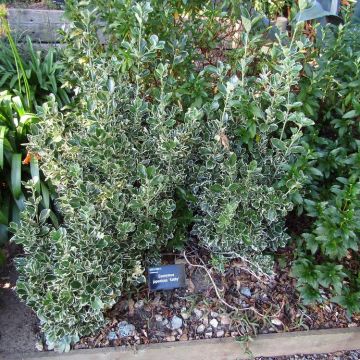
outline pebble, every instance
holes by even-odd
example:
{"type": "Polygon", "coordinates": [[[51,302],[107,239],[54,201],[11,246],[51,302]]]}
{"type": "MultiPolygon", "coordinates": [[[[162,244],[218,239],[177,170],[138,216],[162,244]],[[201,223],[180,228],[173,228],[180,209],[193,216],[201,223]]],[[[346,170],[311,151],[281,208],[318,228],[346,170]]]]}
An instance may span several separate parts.
{"type": "Polygon", "coordinates": [[[190,315],[187,311],[186,313],[186,308],[183,308],[181,311],[181,317],[185,320],[189,319],[190,317],[190,315]]]}
{"type": "Polygon", "coordinates": [[[158,322],[162,322],[163,320],[163,319],[162,315],[158,314],[156,315],[155,316],[155,320],[158,322]]]}
{"type": "Polygon", "coordinates": [[[210,325],[215,328],[219,327],[218,326],[218,323],[217,319],[213,318],[210,322],[210,325]]]}
{"type": "Polygon", "coordinates": [[[206,332],[205,334],[205,338],[208,338],[206,339],[211,338],[212,338],[213,333],[211,332],[206,332]]]}
{"type": "Polygon", "coordinates": [[[118,339],[118,337],[115,331],[110,331],[107,336],[107,339],[110,341],[118,339]]]}
{"type": "Polygon", "coordinates": [[[43,343],[39,341],[37,341],[35,345],[36,350],[39,351],[43,351],[44,349],[43,343]]]}
{"type": "Polygon", "coordinates": [[[223,337],[225,333],[224,330],[218,330],[216,333],[216,335],[219,339],[219,337],[223,337]]]}
{"type": "Polygon", "coordinates": [[[166,326],[167,324],[168,326],[169,321],[166,319],[165,318],[162,322],[162,325],[166,326]]]}
{"type": "Polygon", "coordinates": [[[181,335],[179,340],[182,341],[187,341],[188,339],[188,335],[187,334],[183,334],[181,335]]]}
{"type": "Polygon", "coordinates": [[[230,325],[231,323],[231,322],[230,318],[226,315],[222,315],[220,318],[221,324],[224,325],[230,325]]]}
{"type": "Polygon", "coordinates": [[[252,296],[251,291],[248,287],[244,287],[240,288],[240,293],[244,296],[250,298],[252,296]]]}
{"type": "Polygon", "coordinates": [[[199,319],[203,316],[203,312],[200,310],[195,308],[193,311],[196,317],[199,319]]]}
{"type": "Polygon", "coordinates": [[[274,319],[272,319],[271,322],[273,324],[276,326],[283,326],[283,324],[281,320],[276,318],[274,319]]]}
{"type": "Polygon", "coordinates": [[[202,324],[198,326],[196,330],[197,333],[200,334],[204,332],[205,330],[205,325],[202,324]]]}
{"type": "Polygon", "coordinates": [[[211,311],[210,316],[211,314],[211,317],[215,318],[219,316],[219,314],[217,312],[211,311]]]}
{"type": "Polygon", "coordinates": [[[171,320],[171,328],[174,330],[176,330],[182,327],[183,323],[183,320],[177,316],[173,316],[173,318],[171,320]]]}
{"type": "Polygon", "coordinates": [[[176,340],[175,336],[171,335],[172,336],[167,336],[166,339],[166,341],[170,342],[174,342],[176,340]]]}
{"type": "Polygon", "coordinates": [[[129,324],[125,321],[118,323],[118,336],[121,337],[127,337],[132,336],[135,330],[135,326],[131,324],[129,324]]]}
{"type": "Polygon", "coordinates": [[[206,327],[209,323],[209,321],[208,317],[204,317],[202,320],[202,322],[206,327]]]}

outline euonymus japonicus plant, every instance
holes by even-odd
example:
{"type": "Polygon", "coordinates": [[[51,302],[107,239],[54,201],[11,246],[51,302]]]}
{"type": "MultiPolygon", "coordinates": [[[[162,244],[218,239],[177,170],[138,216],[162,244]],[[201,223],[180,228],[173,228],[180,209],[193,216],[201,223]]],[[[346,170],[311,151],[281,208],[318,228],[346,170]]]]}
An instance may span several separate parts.
{"type": "Polygon", "coordinates": [[[308,191],[304,205],[306,215],[312,219],[310,228],[302,235],[293,272],[298,279],[299,290],[305,302],[310,303],[330,299],[342,305],[351,313],[360,311],[360,287],[359,258],[358,254],[360,230],[360,60],[360,25],[351,23],[348,17],[345,24],[338,27],[328,27],[323,34],[323,44],[316,59],[305,67],[306,74],[301,84],[299,100],[303,102],[305,111],[315,121],[315,125],[309,129],[305,138],[309,163],[306,172],[309,176],[308,191]]]}
{"type": "MultiPolygon", "coordinates": [[[[124,289],[143,281],[143,268],[146,263],[158,261],[163,248],[191,237],[202,247],[207,248],[216,261],[242,256],[264,271],[271,271],[270,259],[263,254],[286,242],[284,218],[292,206],[292,197],[300,192],[303,175],[296,167],[297,156],[304,151],[300,143],[303,128],[314,123],[299,110],[300,105],[292,91],[298,81],[305,44],[296,36],[279,38],[276,42],[261,46],[266,39],[260,31],[259,18],[251,19],[245,9],[239,19],[243,28],[238,41],[243,47],[232,52],[231,65],[226,62],[227,52],[222,56],[224,61],[209,65],[206,56],[217,47],[213,44],[198,54],[202,36],[207,37],[206,26],[218,26],[212,17],[222,15],[222,24],[235,18],[209,2],[188,5],[184,2],[148,2],[124,1],[107,3],[83,2],[71,10],[73,21],[67,34],[68,78],[74,85],[76,107],[61,114],[53,102],[44,105],[40,114],[41,120],[29,140],[29,150],[40,155],[41,169],[58,191],[56,206],[63,220],[59,227],[50,226],[48,210],[38,214],[39,199],[35,194],[28,202],[20,224],[13,226],[16,242],[23,245],[26,255],[17,261],[19,272],[18,293],[38,314],[48,345],[65,351],[82,336],[92,334],[105,323],[104,311],[114,305],[124,289]],[[96,26],[101,26],[104,34],[111,33],[109,45],[103,46],[97,37],[96,26]],[[189,30],[195,37],[185,36],[189,30]]],[[[220,46],[222,39],[211,33],[220,46]]],[[[29,182],[29,192],[35,186],[29,182]]]]}

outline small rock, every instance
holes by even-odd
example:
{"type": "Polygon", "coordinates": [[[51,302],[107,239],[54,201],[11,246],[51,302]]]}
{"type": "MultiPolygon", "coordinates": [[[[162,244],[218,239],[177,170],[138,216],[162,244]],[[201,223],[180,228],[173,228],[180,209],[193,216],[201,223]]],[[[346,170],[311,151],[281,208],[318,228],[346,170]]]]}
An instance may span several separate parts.
{"type": "Polygon", "coordinates": [[[217,328],[218,327],[218,323],[217,319],[213,318],[210,322],[210,324],[213,328],[217,328]]]}
{"type": "Polygon", "coordinates": [[[158,322],[162,322],[163,320],[163,319],[162,315],[158,314],[155,315],[155,320],[158,322]]]}
{"type": "Polygon", "coordinates": [[[44,349],[43,343],[41,341],[37,341],[35,345],[36,350],[39,351],[43,351],[44,349]]]}
{"type": "Polygon", "coordinates": [[[211,311],[210,315],[212,316],[210,317],[217,318],[219,315],[217,312],[211,311]]]}
{"type": "Polygon", "coordinates": [[[240,334],[236,331],[232,331],[231,333],[231,337],[236,337],[240,334]]]}
{"type": "Polygon", "coordinates": [[[210,339],[208,338],[212,338],[213,334],[212,331],[210,332],[206,332],[205,334],[205,338],[210,339]]]}
{"type": "Polygon", "coordinates": [[[222,315],[220,318],[221,324],[224,325],[230,325],[231,323],[231,322],[230,318],[226,315],[222,315]]]}
{"type": "Polygon", "coordinates": [[[180,335],[182,335],[183,331],[181,328],[179,329],[177,329],[177,333],[180,335]]]}
{"type": "Polygon", "coordinates": [[[210,325],[209,324],[209,320],[208,317],[204,317],[202,320],[202,323],[206,326],[210,325]]]}
{"type": "Polygon", "coordinates": [[[205,325],[202,324],[198,326],[196,330],[197,333],[200,334],[204,332],[205,330],[205,325]]]}
{"type": "Polygon", "coordinates": [[[244,296],[250,298],[252,296],[251,291],[248,287],[244,287],[240,288],[240,293],[244,296]]]}
{"type": "Polygon", "coordinates": [[[355,323],[349,323],[348,326],[349,328],[353,328],[357,327],[357,324],[355,323]]]}
{"type": "Polygon", "coordinates": [[[189,319],[190,315],[187,311],[186,313],[186,308],[182,308],[181,311],[181,317],[185,320],[189,319]]]}
{"type": "Polygon", "coordinates": [[[179,340],[182,341],[187,341],[188,339],[188,335],[187,334],[183,334],[181,335],[179,340]]]}
{"type": "Polygon", "coordinates": [[[170,322],[166,319],[165,319],[162,321],[162,325],[167,326],[169,323],[170,322]]]}
{"type": "Polygon", "coordinates": [[[218,338],[223,337],[225,333],[224,330],[218,330],[216,333],[216,335],[218,338]]]}
{"type": "Polygon", "coordinates": [[[166,341],[170,342],[174,342],[176,340],[175,336],[171,335],[172,336],[167,336],[166,339],[166,341]]]}
{"type": "Polygon", "coordinates": [[[173,316],[173,318],[171,320],[171,329],[176,330],[182,327],[183,323],[182,319],[177,316],[173,316]]]}
{"type": "Polygon", "coordinates": [[[275,318],[271,320],[272,321],[270,322],[276,326],[283,326],[283,324],[281,320],[276,318],[275,318]]]}
{"type": "Polygon", "coordinates": [[[110,342],[111,341],[118,339],[118,337],[115,331],[110,331],[108,335],[107,334],[107,338],[110,342]]]}
{"type": "Polygon", "coordinates": [[[131,324],[129,324],[125,321],[118,323],[118,336],[121,337],[126,337],[133,336],[135,330],[135,326],[131,324]]]}
{"type": "Polygon", "coordinates": [[[179,302],[176,301],[173,305],[173,307],[177,309],[177,308],[181,307],[180,306],[179,302]]]}
{"type": "Polygon", "coordinates": [[[203,312],[200,310],[195,308],[193,311],[193,312],[198,319],[199,319],[203,316],[203,312]]]}

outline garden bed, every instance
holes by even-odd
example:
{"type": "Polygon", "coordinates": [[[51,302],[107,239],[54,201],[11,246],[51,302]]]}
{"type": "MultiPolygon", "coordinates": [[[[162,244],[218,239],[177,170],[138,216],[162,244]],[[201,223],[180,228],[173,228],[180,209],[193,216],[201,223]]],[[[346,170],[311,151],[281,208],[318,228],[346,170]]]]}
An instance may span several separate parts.
{"type": "MultiPolygon", "coordinates": [[[[84,4],[69,11],[72,22],[64,36],[66,58],[54,65],[52,52],[46,57],[45,66],[41,66],[42,56],[33,52],[26,72],[15,54],[16,66],[1,78],[12,76],[14,89],[3,95],[11,125],[15,128],[26,111],[39,113],[23,117],[30,124],[5,160],[11,179],[9,195],[21,216],[11,227],[15,241],[21,248],[17,262],[19,274],[17,292],[40,316],[43,333],[36,345],[37,350],[87,350],[97,348],[160,349],[160,353],[172,348],[191,348],[193,340],[199,340],[198,347],[221,343],[230,346],[233,355],[234,345],[247,347],[253,338],[264,339],[277,338],[272,333],[289,333],[282,337],[289,340],[292,332],[324,329],[345,328],[344,334],[357,333],[360,325],[359,302],[357,217],[359,186],[356,164],[358,143],[354,143],[359,107],[354,90],[358,84],[343,74],[340,65],[333,68],[327,64],[343,64],[335,45],[344,51],[350,74],[358,60],[348,43],[356,49],[351,22],[320,50],[295,28],[289,43],[286,25],[277,33],[279,41],[273,41],[265,17],[251,18],[249,10],[241,9],[241,15],[210,7],[205,17],[201,6],[173,9],[169,4],[166,13],[156,0],[151,4],[140,2],[135,6],[99,3],[96,11],[84,4]],[[145,281],[148,266],[183,263],[186,270],[186,286],[175,290],[150,292],[145,281]],[[341,105],[335,108],[333,100],[345,87],[341,105]],[[223,43],[229,39],[234,40],[230,50],[223,43]],[[29,91],[28,77],[38,93],[29,91]],[[106,34],[107,47],[98,34],[106,34]],[[316,90],[307,94],[309,83],[316,90]],[[184,29],[192,36],[183,37],[184,29]]],[[[42,43],[58,42],[56,30],[64,25],[61,12],[10,9],[10,24],[16,31],[42,43]]],[[[14,287],[14,276],[4,277],[2,288],[14,287]]],[[[11,132],[2,127],[2,137],[11,132]]],[[[8,253],[11,270],[13,253],[8,253]]]]}
{"type": "MultiPolygon", "coordinates": [[[[261,334],[292,332],[307,334],[307,330],[333,329],[340,328],[351,330],[360,326],[360,316],[349,317],[343,308],[333,303],[327,303],[315,306],[301,306],[295,287],[295,280],[289,276],[289,264],[291,260],[292,248],[279,252],[275,275],[269,279],[255,277],[249,274],[241,261],[234,261],[228,266],[224,276],[212,272],[211,276],[221,294],[220,300],[206,271],[202,268],[189,265],[188,261],[197,266],[201,265],[198,257],[193,255],[187,256],[187,261],[182,256],[165,256],[165,261],[186,265],[186,288],[163,292],[149,292],[146,286],[124,296],[106,315],[110,323],[94,336],[82,338],[79,343],[74,346],[75,350],[113,347],[120,348],[161,343],[185,343],[192,347],[193,340],[228,339],[227,344],[236,343],[237,348],[246,347],[261,334]],[[230,306],[242,310],[231,310],[230,306]],[[224,305],[223,300],[229,305],[224,305]],[[250,308],[256,309],[255,313],[250,308]]],[[[2,296],[7,305],[2,315],[10,319],[16,312],[20,314],[15,322],[24,321],[21,327],[6,328],[6,334],[2,335],[0,353],[15,356],[16,352],[46,351],[46,344],[43,342],[35,315],[14,296],[9,288],[15,286],[16,272],[9,257],[8,274],[2,273],[1,287],[6,287],[7,297],[2,296]]],[[[306,348],[306,353],[345,350],[351,348],[338,346],[341,342],[328,342],[325,347],[315,348],[306,348]]],[[[289,354],[272,345],[265,351],[252,346],[258,356],[271,356],[289,354]],[[277,351],[269,353],[271,347],[277,351]]],[[[303,349],[299,344],[294,349],[294,354],[303,349]]],[[[17,250],[11,247],[11,255],[17,254],[21,256],[17,250]]],[[[310,335],[322,334],[314,331],[310,335]]]]}

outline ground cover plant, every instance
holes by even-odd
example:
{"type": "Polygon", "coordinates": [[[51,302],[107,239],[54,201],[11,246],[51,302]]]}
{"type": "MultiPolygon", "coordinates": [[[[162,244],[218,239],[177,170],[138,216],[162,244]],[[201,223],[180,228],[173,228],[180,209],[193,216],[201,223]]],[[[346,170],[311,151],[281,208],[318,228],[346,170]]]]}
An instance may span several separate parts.
{"type": "MultiPolygon", "coordinates": [[[[269,31],[262,15],[229,0],[220,4],[212,1],[169,1],[68,1],[66,14],[72,21],[68,31],[64,31],[66,80],[75,94],[73,106],[61,110],[54,96],[38,110],[39,121],[32,125],[27,151],[38,156],[45,177],[58,192],[53,204],[60,219],[59,224],[50,222],[51,212],[42,206],[36,182],[30,180],[27,184],[28,199],[20,223],[11,225],[15,242],[23,246],[25,254],[16,260],[19,274],[17,293],[37,313],[49,348],[66,351],[83,336],[91,335],[107,323],[105,314],[125,292],[144,282],[144,270],[148,264],[160,264],[163,251],[187,250],[190,245],[207,254],[208,265],[225,274],[225,269],[232,259],[241,259],[255,279],[273,271],[274,252],[289,242],[291,237],[285,226],[289,213],[315,218],[299,243],[293,274],[298,277],[299,289],[306,302],[317,300],[327,287],[338,296],[333,299],[353,310],[358,296],[356,270],[344,268],[343,257],[356,257],[358,232],[358,95],[356,91],[358,71],[358,54],[346,26],[328,34],[323,49],[317,52],[296,24],[289,32],[269,31]],[[351,76],[341,68],[344,61],[351,70],[351,76]],[[335,259],[343,261],[334,267],[329,263],[335,259]],[[333,107],[340,92],[342,103],[333,107]]],[[[240,311],[254,312],[254,306],[240,311]]]]}

